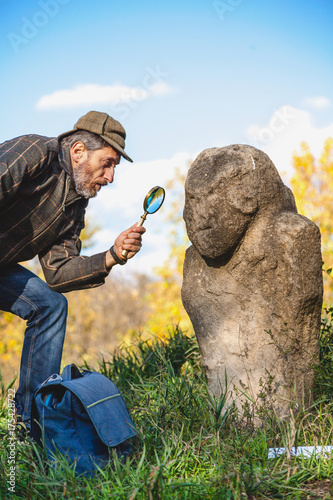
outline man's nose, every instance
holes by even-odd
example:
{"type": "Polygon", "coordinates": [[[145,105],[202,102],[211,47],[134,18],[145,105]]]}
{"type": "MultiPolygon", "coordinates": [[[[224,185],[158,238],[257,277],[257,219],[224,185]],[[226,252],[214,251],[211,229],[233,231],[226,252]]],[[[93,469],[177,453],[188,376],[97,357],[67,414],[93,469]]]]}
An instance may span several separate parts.
{"type": "Polygon", "coordinates": [[[112,183],[114,178],[114,167],[110,167],[106,169],[105,168],[104,174],[104,178],[110,183],[112,183]]]}

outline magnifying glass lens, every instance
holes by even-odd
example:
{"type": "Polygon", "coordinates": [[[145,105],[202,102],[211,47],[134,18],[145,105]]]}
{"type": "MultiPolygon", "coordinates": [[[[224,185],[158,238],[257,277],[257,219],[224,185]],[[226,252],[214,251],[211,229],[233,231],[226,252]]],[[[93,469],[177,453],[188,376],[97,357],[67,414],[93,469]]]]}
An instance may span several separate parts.
{"type": "Polygon", "coordinates": [[[164,201],[165,193],[164,189],[160,187],[158,187],[151,193],[145,203],[144,209],[150,214],[154,213],[155,212],[159,209],[163,202],[164,201]]]}

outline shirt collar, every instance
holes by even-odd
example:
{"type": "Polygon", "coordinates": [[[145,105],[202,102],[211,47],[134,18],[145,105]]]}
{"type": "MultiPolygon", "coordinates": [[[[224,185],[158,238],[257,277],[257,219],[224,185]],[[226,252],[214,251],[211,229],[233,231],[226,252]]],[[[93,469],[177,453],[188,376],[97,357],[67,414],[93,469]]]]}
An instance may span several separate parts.
{"type": "Polygon", "coordinates": [[[62,147],[60,143],[59,144],[59,162],[62,168],[71,176],[72,174],[72,170],[70,154],[70,150],[67,148],[62,147]]]}

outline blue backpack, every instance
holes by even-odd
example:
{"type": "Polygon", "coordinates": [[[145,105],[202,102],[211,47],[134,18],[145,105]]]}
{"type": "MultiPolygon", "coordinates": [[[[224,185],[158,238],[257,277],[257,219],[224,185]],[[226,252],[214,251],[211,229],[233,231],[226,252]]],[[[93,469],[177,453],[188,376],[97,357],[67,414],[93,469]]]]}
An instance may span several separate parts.
{"type": "Polygon", "coordinates": [[[113,448],[119,457],[130,456],[132,451],[129,439],[136,435],[135,427],[128,412],[125,402],[116,386],[106,377],[100,373],[88,371],[81,371],[73,364],[65,367],[61,375],[54,374],[36,388],[33,399],[31,425],[31,437],[40,444],[45,446],[48,458],[52,461],[56,450],[64,454],[70,463],[76,462],[76,473],[92,476],[98,467],[102,468],[109,462],[110,452],[113,448]]]}

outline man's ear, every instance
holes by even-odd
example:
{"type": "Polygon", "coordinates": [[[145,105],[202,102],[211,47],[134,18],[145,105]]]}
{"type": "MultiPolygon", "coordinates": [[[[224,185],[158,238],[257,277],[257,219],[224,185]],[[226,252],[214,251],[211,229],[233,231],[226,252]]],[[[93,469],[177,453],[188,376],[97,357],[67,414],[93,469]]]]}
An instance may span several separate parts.
{"type": "Polygon", "coordinates": [[[79,141],[77,141],[71,148],[70,153],[72,161],[72,162],[77,163],[82,159],[83,159],[86,153],[87,153],[87,149],[83,142],[79,141]]]}

